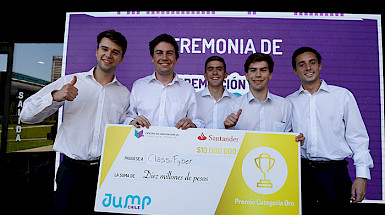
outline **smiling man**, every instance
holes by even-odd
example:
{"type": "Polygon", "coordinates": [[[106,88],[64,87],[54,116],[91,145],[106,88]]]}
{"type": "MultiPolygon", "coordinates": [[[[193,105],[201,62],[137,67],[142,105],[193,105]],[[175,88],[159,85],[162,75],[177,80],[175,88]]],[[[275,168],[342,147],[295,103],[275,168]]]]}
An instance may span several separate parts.
{"type": "Polygon", "coordinates": [[[100,32],[97,38],[96,60],[98,65],[87,72],[82,72],[64,76],[43,88],[24,102],[21,114],[21,121],[28,124],[39,123],[57,111],[60,107],[64,106],[63,121],[58,130],[53,149],[63,154],[63,160],[58,170],[56,178],[57,186],[55,204],[55,214],[92,214],[96,192],[100,159],[104,135],[105,125],[109,123],[113,124],[122,123],[126,111],[129,105],[129,90],[116,79],[115,70],[123,60],[127,45],[126,38],[121,34],[113,30],[100,32]]]}
{"type": "Polygon", "coordinates": [[[218,56],[212,56],[207,59],[205,63],[205,69],[204,76],[207,81],[207,87],[201,91],[197,92],[198,109],[200,113],[202,113],[205,125],[205,128],[220,129],[224,128],[223,122],[225,117],[224,112],[229,102],[238,97],[234,94],[229,92],[224,88],[223,83],[225,78],[227,78],[226,66],[225,62],[223,58],[218,56]]]}
{"type": "Polygon", "coordinates": [[[174,70],[174,68],[178,61],[179,55],[179,48],[175,40],[171,35],[163,34],[158,36],[153,40],[149,44],[151,60],[156,70],[153,74],[138,80],[134,82],[130,99],[130,106],[127,117],[123,124],[129,124],[138,128],[143,127],[156,126],[175,127],[179,129],[185,129],[190,128],[203,127],[204,125],[201,115],[197,111],[197,102],[194,88],[188,83],[178,77],[174,70]]]}
{"type": "Polygon", "coordinates": [[[317,211],[321,214],[329,213],[331,207],[338,214],[343,214],[348,206],[350,201],[354,203],[362,201],[365,197],[367,185],[367,179],[370,179],[370,170],[373,166],[373,161],[369,152],[369,138],[356,101],[352,93],[344,88],[327,84],[325,80],[319,78],[322,67],[321,56],[315,49],[308,47],[301,47],[292,54],[292,65],[294,74],[300,79],[301,83],[300,89],[287,97],[293,103],[293,132],[303,132],[307,139],[301,148],[302,166],[302,189],[303,211],[305,215],[317,211]],[[348,171],[346,158],[353,158],[356,169],[356,178],[352,184],[348,171]]]}
{"type": "Polygon", "coordinates": [[[285,132],[289,132],[291,129],[292,111],[292,106],[289,101],[279,96],[270,93],[268,89],[268,84],[273,75],[274,62],[269,54],[255,53],[248,57],[244,65],[245,76],[249,84],[250,91],[246,94],[230,102],[225,112],[225,116],[227,116],[224,122],[225,128],[240,130],[266,131],[285,132]]]}

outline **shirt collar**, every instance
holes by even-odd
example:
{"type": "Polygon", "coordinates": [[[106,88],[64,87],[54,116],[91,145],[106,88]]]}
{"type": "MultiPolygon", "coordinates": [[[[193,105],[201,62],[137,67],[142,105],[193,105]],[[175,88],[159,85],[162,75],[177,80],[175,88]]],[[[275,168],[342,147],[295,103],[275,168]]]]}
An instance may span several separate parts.
{"type": "MultiPolygon", "coordinates": [[[[253,100],[257,101],[259,104],[259,101],[255,98],[251,92],[250,90],[247,94],[247,98],[249,102],[249,103],[253,100]]],[[[268,101],[272,101],[272,97],[270,92],[268,90],[267,95],[267,96],[264,102],[263,103],[267,102],[268,101]]]]}
{"type": "MultiPolygon", "coordinates": [[[[211,96],[211,94],[208,88],[208,86],[206,86],[202,91],[202,96],[211,96]]],[[[225,87],[224,90],[223,94],[221,98],[226,97],[231,97],[230,92],[228,92],[228,91],[225,87]]]]}
{"type": "Polygon", "coordinates": [[[224,89],[223,96],[221,97],[231,97],[230,93],[225,87],[224,89]]]}
{"type": "MultiPolygon", "coordinates": [[[[327,84],[325,80],[321,79],[321,81],[320,79],[321,83],[320,87],[317,92],[321,91],[321,90],[326,92],[330,92],[331,89],[330,88],[328,84],[327,84]]],[[[301,93],[307,91],[303,88],[302,84],[297,92],[297,96],[301,93]]]]}
{"type": "Polygon", "coordinates": [[[321,80],[321,85],[319,90],[324,90],[322,91],[330,92],[330,90],[331,90],[329,86],[326,82],[327,81],[321,80]]]}
{"type": "MultiPolygon", "coordinates": [[[[94,76],[94,71],[96,68],[97,67],[93,67],[93,68],[89,70],[89,71],[85,73],[86,77],[89,77],[92,78],[95,82],[96,80],[94,76]]],[[[115,74],[113,80],[109,83],[108,84],[118,83],[116,84],[123,86],[117,79],[115,74]]]]}
{"type": "MultiPolygon", "coordinates": [[[[172,81],[173,82],[171,82],[167,85],[173,85],[175,82],[180,83],[182,79],[179,78],[177,73],[174,73],[175,75],[172,81]]],[[[149,83],[153,81],[157,81],[159,82],[156,78],[156,72],[152,72],[154,73],[150,76],[148,81],[149,83]]]]}
{"type": "Polygon", "coordinates": [[[152,81],[156,81],[155,71],[153,74],[149,76],[148,82],[150,83],[152,81]]]}
{"type": "Polygon", "coordinates": [[[93,74],[93,72],[96,67],[91,68],[88,72],[85,73],[87,77],[94,77],[93,74]]]}
{"type": "Polygon", "coordinates": [[[211,96],[211,94],[207,86],[202,90],[202,96],[211,96]]]}
{"type": "Polygon", "coordinates": [[[125,86],[119,82],[116,77],[116,75],[114,75],[114,79],[113,79],[111,83],[110,81],[110,84],[115,83],[121,86],[125,86]]]}

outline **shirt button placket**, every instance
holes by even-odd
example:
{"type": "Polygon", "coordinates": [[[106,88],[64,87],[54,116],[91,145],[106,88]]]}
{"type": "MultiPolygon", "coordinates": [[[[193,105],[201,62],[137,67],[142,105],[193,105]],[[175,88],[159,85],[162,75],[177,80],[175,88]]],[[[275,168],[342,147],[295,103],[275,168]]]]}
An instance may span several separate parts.
{"type": "Polygon", "coordinates": [[[309,104],[310,110],[309,109],[310,115],[310,122],[311,140],[311,146],[310,155],[314,157],[318,156],[317,155],[317,143],[318,145],[317,131],[316,112],[316,99],[315,95],[312,95],[310,98],[310,106],[309,104]]]}
{"type": "Polygon", "coordinates": [[[159,115],[159,126],[164,126],[164,119],[165,109],[166,99],[167,91],[167,87],[163,87],[163,88],[160,100],[159,115]]]}
{"type": "Polygon", "coordinates": [[[91,156],[96,157],[98,149],[99,138],[100,136],[99,132],[101,128],[101,125],[103,110],[105,95],[105,87],[101,87],[99,95],[98,103],[97,107],[97,111],[95,115],[95,124],[92,144],[91,147],[91,156]]]}

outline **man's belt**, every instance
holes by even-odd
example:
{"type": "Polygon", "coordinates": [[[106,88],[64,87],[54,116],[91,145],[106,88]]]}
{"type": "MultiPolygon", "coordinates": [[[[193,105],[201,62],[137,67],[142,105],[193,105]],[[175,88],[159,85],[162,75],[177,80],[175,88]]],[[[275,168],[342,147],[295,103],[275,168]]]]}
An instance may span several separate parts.
{"type": "Polygon", "coordinates": [[[309,167],[312,168],[327,168],[341,166],[346,166],[348,163],[348,161],[344,160],[339,160],[321,161],[315,161],[302,158],[301,160],[301,164],[303,168],[309,167]]]}
{"type": "Polygon", "coordinates": [[[100,159],[88,161],[89,160],[79,160],[73,159],[65,155],[63,157],[63,162],[65,161],[69,163],[70,164],[80,166],[90,167],[91,166],[96,166],[100,165],[100,159]]]}

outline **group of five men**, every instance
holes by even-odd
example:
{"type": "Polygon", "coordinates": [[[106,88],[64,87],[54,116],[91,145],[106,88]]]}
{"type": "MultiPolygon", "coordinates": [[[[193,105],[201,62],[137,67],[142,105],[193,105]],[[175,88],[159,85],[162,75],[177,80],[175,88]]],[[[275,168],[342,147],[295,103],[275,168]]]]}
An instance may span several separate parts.
{"type": "Polygon", "coordinates": [[[370,176],[369,168],[373,167],[373,162],[368,150],[369,138],[354,96],[347,89],[329,85],[318,77],[322,66],[320,53],[309,47],[303,47],[296,50],[292,57],[293,73],[299,77],[301,85],[299,90],[285,98],[269,93],[268,84],[273,74],[274,62],[269,54],[255,53],[249,56],[244,65],[245,77],[249,84],[249,93],[239,97],[227,91],[223,86],[223,81],[227,77],[226,64],[223,58],[216,56],[206,59],[204,76],[207,81],[207,88],[197,93],[191,85],[178,77],[174,70],[179,58],[179,48],[174,38],[166,34],[159,35],[149,43],[151,60],[155,67],[155,73],[138,80],[133,84],[131,92],[116,79],[115,70],[123,60],[127,47],[127,41],[123,35],[113,30],[108,30],[98,34],[96,54],[97,66],[86,72],[66,75],[45,87],[24,102],[21,118],[24,123],[37,123],[42,121],[64,105],[63,121],[59,129],[54,145],[54,150],[63,153],[63,160],[57,172],[57,187],[55,203],[55,213],[61,214],[73,211],[91,213],[93,209],[99,165],[105,125],[109,123],[124,123],[137,127],[164,126],[183,129],[194,128],[208,128],[302,133],[295,139],[301,143],[303,213],[324,209],[326,204],[341,208],[346,207],[349,203],[362,201],[366,193],[366,183],[370,176]],[[352,184],[347,169],[346,157],[352,157],[356,168],[356,178],[352,184]]]}

